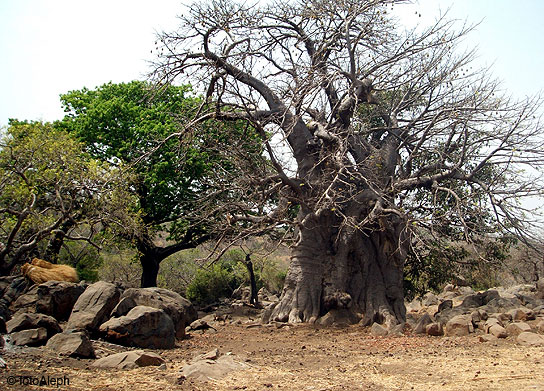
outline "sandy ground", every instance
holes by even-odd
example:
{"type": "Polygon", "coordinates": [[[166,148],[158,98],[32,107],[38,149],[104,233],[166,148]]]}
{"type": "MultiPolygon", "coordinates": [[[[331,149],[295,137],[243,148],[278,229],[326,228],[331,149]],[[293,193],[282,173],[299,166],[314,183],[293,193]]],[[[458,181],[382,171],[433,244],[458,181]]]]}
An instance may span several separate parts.
{"type": "MultiPolygon", "coordinates": [[[[0,390],[106,390],[117,391],[188,390],[396,390],[544,390],[544,348],[520,346],[511,339],[482,344],[476,336],[450,338],[446,337],[407,336],[397,337],[375,337],[359,326],[320,329],[307,325],[278,328],[270,326],[226,325],[218,328],[216,332],[193,332],[189,338],[178,342],[178,348],[167,351],[157,351],[166,361],[166,368],[151,367],[120,371],[95,369],[90,366],[93,361],[59,357],[44,347],[9,351],[3,355],[10,368],[0,371],[0,390]],[[235,359],[248,364],[248,369],[234,372],[221,379],[203,382],[182,378],[180,369],[196,355],[210,351],[216,347],[223,353],[231,352],[235,359]],[[61,378],[60,385],[36,386],[19,384],[19,376],[61,378]]],[[[102,342],[94,342],[99,357],[125,349],[102,342]]]]}

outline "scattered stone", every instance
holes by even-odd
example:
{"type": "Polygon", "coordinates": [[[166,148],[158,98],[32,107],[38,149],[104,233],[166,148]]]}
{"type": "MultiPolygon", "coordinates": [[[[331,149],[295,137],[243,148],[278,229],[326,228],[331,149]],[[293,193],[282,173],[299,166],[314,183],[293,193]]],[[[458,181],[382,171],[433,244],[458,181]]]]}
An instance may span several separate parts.
{"type": "Polygon", "coordinates": [[[441,312],[447,309],[452,309],[453,307],[453,301],[451,300],[444,300],[439,304],[437,312],[441,312]]]}
{"type": "Polygon", "coordinates": [[[317,319],[316,323],[322,326],[333,326],[331,325],[340,326],[348,326],[353,324],[357,324],[361,319],[361,317],[359,317],[351,311],[347,309],[332,309],[323,316],[317,319]]]}
{"type": "Polygon", "coordinates": [[[488,333],[493,335],[498,338],[504,338],[508,337],[508,334],[505,328],[497,324],[493,324],[495,325],[491,325],[488,330],[488,333]]]}
{"type": "Polygon", "coordinates": [[[201,319],[197,319],[188,326],[187,327],[185,331],[187,332],[199,330],[205,330],[212,329],[216,331],[217,331],[214,327],[210,326],[205,320],[201,319]]]}
{"type": "Polygon", "coordinates": [[[536,328],[539,332],[544,333],[544,320],[540,320],[536,326],[536,328]]]}
{"type": "Polygon", "coordinates": [[[174,325],[170,317],[162,310],[155,308],[144,306],[138,306],[131,309],[127,315],[111,319],[100,326],[100,332],[105,335],[105,339],[124,346],[133,346],[145,348],[160,349],[170,349],[175,347],[175,332],[174,325]]]}
{"type": "Polygon", "coordinates": [[[502,325],[506,325],[508,323],[512,321],[512,315],[509,313],[497,313],[499,314],[494,314],[494,318],[495,317],[500,321],[502,325]]]}
{"type": "Polygon", "coordinates": [[[373,323],[371,327],[371,334],[375,336],[384,336],[388,335],[389,332],[387,328],[377,323],[373,323]]]}
{"type": "Polygon", "coordinates": [[[47,329],[43,327],[32,329],[27,329],[20,331],[11,333],[10,338],[11,344],[21,346],[38,346],[43,345],[47,342],[48,334],[47,329]]]}
{"type": "Polygon", "coordinates": [[[536,283],[536,287],[535,298],[540,300],[544,299],[544,278],[540,278],[536,283]]]}
{"type": "Polygon", "coordinates": [[[484,343],[487,342],[494,342],[498,340],[499,339],[495,336],[491,334],[483,334],[478,337],[479,341],[484,343]]]}
{"type": "Polygon", "coordinates": [[[426,327],[426,334],[430,335],[431,336],[440,336],[444,335],[444,332],[443,327],[440,323],[434,322],[435,323],[428,324],[426,327]]]}
{"type": "Polygon", "coordinates": [[[497,325],[502,327],[502,323],[497,318],[491,317],[492,318],[488,318],[485,323],[483,328],[484,332],[489,333],[489,330],[492,326],[497,325]]]}
{"type": "Polygon", "coordinates": [[[432,320],[428,313],[424,313],[419,320],[416,325],[413,331],[414,334],[422,334],[426,332],[426,326],[434,322],[432,320]]]}
{"type": "Polygon", "coordinates": [[[72,357],[91,358],[95,358],[95,353],[91,342],[86,332],[78,331],[73,332],[69,331],[54,335],[47,343],[46,346],[52,350],[56,351],[58,354],[72,357]]]}
{"type": "Polygon", "coordinates": [[[100,368],[130,369],[148,366],[160,366],[165,364],[164,359],[158,354],[151,352],[146,352],[142,350],[137,350],[135,351],[123,352],[115,354],[96,360],[92,365],[93,367],[100,368]]]}
{"type": "Polygon", "coordinates": [[[180,381],[187,379],[191,379],[201,381],[217,380],[234,371],[243,370],[250,367],[245,363],[236,361],[231,354],[222,355],[219,351],[215,350],[205,355],[210,355],[216,358],[209,359],[203,358],[203,356],[198,356],[189,364],[183,367],[181,371],[180,381]]]}
{"type": "Polygon", "coordinates": [[[121,300],[129,298],[137,305],[150,307],[162,310],[172,319],[176,333],[176,338],[181,339],[185,336],[185,327],[199,318],[196,310],[189,300],[186,299],[177,293],[166,289],[155,287],[151,288],[132,288],[125,291],[121,297],[121,300]]]}
{"type": "Polygon", "coordinates": [[[427,292],[423,297],[423,298],[422,302],[423,306],[427,306],[437,305],[439,304],[439,300],[437,296],[433,293],[431,292],[427,292]]]}
{"type": "Polygon", "coordinates": [[[507,331],[509,335],[516,336],[520,334],[522,332],[530,332],[531,328],[527,323],[523,322],[513,322],[515,323],[511,323],[506,327],[506,331],[507,331]]]}
{"type": "Polygon", "coordinates": [[[451,292],[455,291],[455,286],[452,284],[448,284],[444,287],[443,291],[444,293],[447,292],[451,292]]]}
{"type": "Polygon", "coordinates": [[[528,312],[529,310],[524,311],[524,310],[520,308],[509,310],[508,313],[513,321],[524,321],[528,320],[528,312]]]}
{"type": "Polygon", "coordinates": [[[15,316],[9,321],[6,324],[8,333],[12,333],[24,330],[43,328],[47,329],[47,337],[50,337],[57,333],[63,332],[55,318],[47,315],[34,313],[22,313],[15,316]]]}
{"type": "Polygon", "coordinates": [[[445,335],[450,336],[465,336],[474,331],[470,315],[458,315],[450,319],[446,324],[445,331],[445,335]]]}
{"type": "Polygon", "coordinates": [[[107,320],[113,309],[117,304],[119,300],[120,294],[119,290],[116,285],[103,281],[99,281],[89,286],[79,297],[75,304],[65,329],[84,329],[94,333],[103,322],[107,320]]]}
{"type": "Polygon", "coordinates": [[[544,346],[544,336],[531,332],[522,332],[516,338],[517,342],[523,345],[530,346],[544,346]]]}

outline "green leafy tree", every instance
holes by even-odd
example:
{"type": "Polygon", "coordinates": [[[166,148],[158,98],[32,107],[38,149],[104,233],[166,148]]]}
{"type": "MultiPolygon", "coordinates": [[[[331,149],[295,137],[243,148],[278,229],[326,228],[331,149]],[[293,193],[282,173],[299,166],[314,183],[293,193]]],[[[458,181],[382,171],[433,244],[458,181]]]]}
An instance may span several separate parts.
{"type": "Polygon", "coordinates": [[[84,153],[82,145],[66,133],[55,129],[49,123],[11,121],[5,136],[0,142],[0,274],[9,274],[13,268],[31,256],[39,256],[55,262],[64,239],[88,242],[99,248],[93,240],[97,233],[107,228],[115,229],[121,225],[134,228],[138,225],[136,216],[129,211],[133,199],[127,191],[126,183],[128,177],[121,167],[116,168],[107,163],[96,160],[84,153]]]}
{"type": "MultiPolygon", "coordinates": [[[[142,287],[156,286],[160,263],[169,256],[181,250],[195,247],[210,237],[216,211],[208,210],[197,222],[193,217],[200,201],[209,194],[219,194],[222,180],[220,173],[211,172],[219,167],[226,172],[232,172],[237,167],[233,160],[225,158],[223,145],[251,144],[255,136],[248,127],[240,122],[227,126],[223,123],[204,121],[194,126],[190,132],[179,133],[180,123],[186,126],[202,107],[202,100],[190,96],[190,87],[164,86],[157,94],[147,82],[135,81],[130,83],[106,84],[94,90],[83,89],[62,95],[61,99],[67,114],[58,126],[74,134],[87,145],[87,150],[96,158],[113,163],[121,162],[130,166],[135,174],[135,180],[131,185],[138,200],[144,227],[134,238],[143,272],[141,282],[142,287]]],[[[261,150],[259,146],[251,152],[255,159],[259,158],[261,150]]]]}

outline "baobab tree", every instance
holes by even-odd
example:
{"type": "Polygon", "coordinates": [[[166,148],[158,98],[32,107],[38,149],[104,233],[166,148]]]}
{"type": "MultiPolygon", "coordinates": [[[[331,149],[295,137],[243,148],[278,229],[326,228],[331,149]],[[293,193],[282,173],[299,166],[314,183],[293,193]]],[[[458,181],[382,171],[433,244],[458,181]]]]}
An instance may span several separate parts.
{"type": "Polygon", "coordinates": [[[464,26],[457,30],[453,22],[441,18],[428,28],[405,31],[390,14],[392,7],[402,6],[403,0],[279,1],[258,7],[221,0],[192,4],[181,18],[181,28],[173,33],[163,33],[157,43],[158,56],[154,74],[162,84],[187,79],[204,94],[209,104],[195,115],[194,123],[211,116],[225,120],[246,120],[259,131],[275,174],[260,180],[250,173],[243,179],[274,201],[260,209],[249,203],[245,210],[239,202],[224,206],[231,209],[225,228],[251,229],[255,233],[292,223],[294,239],[290,267],[279,303],[272,312],[271,319],[294,322],[312,322],[332,309],[344,309],[362,315],[364,325],[375,321],[392,325],[404,321],[403,266],[410,245],[428,235],[445,235],[447,230],[469,241],[481,232],[506,231],[518,235],[526,234],[530,215],[517,203],[520,198],[542,194],[542,182],[536,171],[544,162],[543,134],[538,119],[539,99],[511,100],[487,71],[473,69],[474,52],[459,52],[458,43],[472,28],[464,26]],[[530,169],[525,176],[520,173],[524,166],[530,169]]]}

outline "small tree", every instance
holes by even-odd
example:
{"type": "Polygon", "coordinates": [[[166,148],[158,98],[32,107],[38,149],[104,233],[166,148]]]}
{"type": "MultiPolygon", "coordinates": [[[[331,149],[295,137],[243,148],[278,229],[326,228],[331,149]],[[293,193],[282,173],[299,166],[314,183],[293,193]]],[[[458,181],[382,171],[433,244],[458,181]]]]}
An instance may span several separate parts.
{"type": "Polygon", "coordinates": [[[347,308],[363,315],[365,325],[375,321],[393,324],[404,320],[403,267],[410,245],[446,236],[472,241],[480,235],[503,231],[522,236],[531,230],[529,215],[519,203],[522,197],[542,194],[542,170],[544,154],[543,134],[538,119],[539,99],[516,101],[504,95],[486,70],[475,70],[471,64],[474,52],[459,53],[455,47],[471,28],[454,29],[452,22],[441,19],[425,30],[404,31],[388,13],[400,0],[277,2],[263,6],[249,6],[225,0],[193,4],[184,14],[180,30],[160,36],[156,75],[162,82],[174,80],[182,74],[205,91],[212,105],[208,114],[224,119],[245,119],[258,129],[277,175],[259,183],[251,173],[244,177],[263,187],[261,194],[278,202],[260,210],[250,206],[231,216],[229,226],[261,232],[262,227],[294,227],[295,242],[282,296],[271,318],[289,322],[314,321],[332,308],[347,308]]]}
{"type": "Polygon", "coordinates": [[[116,169],[105,163],[94,160],[84,154],[81,145],[66,133],[56,130],[50,124],[11,121],[6,135],[0,142],[0,275],[7,275],[17,265],[33,256],[39,256],[55,261],[64,239],[87,241],[98,247],[97,243],[93,241],[95,234],[107,227],[115,229],[121,226],[134,229],[138,220],[128,211],[133,199],[127,192],[126,184],[128,176],[120,169],[116,169]]]}
{"type": "Polygon", "coordinates": [[[185,249],[193,248],[213,236],[214,213],[208,210],[208,219],[196,221],[191,218],[193,211],[199,208],[199,199],[210,193],[225,194],[221,191],[227,175],[236,175],[238,164],[232,159],[233,154],[221,151],[242,148],[249,159],[255,163],[262,159],[260,145],[254,146],[255,132],[246,123],[238,122],[227,126],[216,121],[206,121],[210,116],[201,117],[202,121],[196,122],[191,119],[199,112],[202,100],[191,96],[189,87],[164,86],[157,94],[147,82],[135,81],[129,83],[114,84],[110,83],[93,90],[84,89],[70,92],[61,96],[67,116],[57,126],[72,133],[85,143],[88,151],[96,158],[104,161],[129,165],[135,174],[131,189],[138,200],[143,224],[139,233],[132,237],[139,252],[139,258],[142,268],[141,287],[156,286],[160,263],[169,256],[185,249]],[[185,134],[181,144],[175,136],[182,124],[190,128],[190,135],[185,134]]]}

